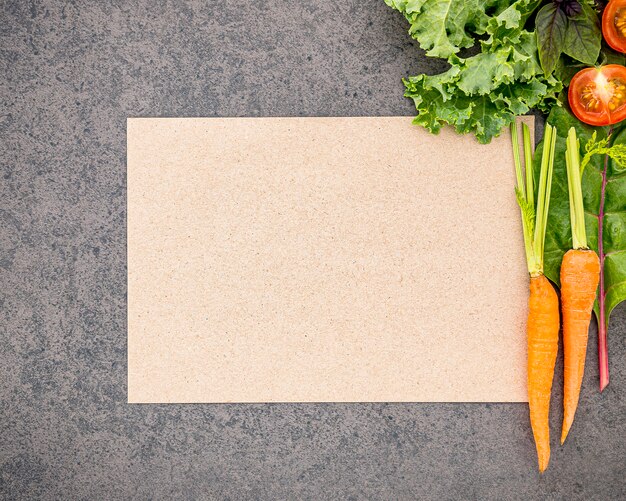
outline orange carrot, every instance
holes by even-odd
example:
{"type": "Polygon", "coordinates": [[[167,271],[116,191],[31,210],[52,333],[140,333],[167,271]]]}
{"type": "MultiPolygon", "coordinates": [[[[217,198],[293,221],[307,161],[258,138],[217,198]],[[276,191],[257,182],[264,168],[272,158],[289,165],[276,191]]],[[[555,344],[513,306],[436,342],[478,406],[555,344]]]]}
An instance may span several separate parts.
{"type": "Polygon", "coordinates": [[[579,155],[580,147],[574,128],[570,128],[567,140],[566,160],[570,206],[570,217],[572,233],[573,249],[567,252],[562,261],[560,275],[563,318],[564,374],[564,414],[562,427],[561,444],[565,441],[573,422],[578,403],[583,376],[588,338],[588,330],[600,275],[600,263],[598,255],[592,250],[588,250],[585,225],[581,180],[582,174],[579,155]]]}
{"type": "Polygon", "coordinates": [[[548,466],[550,454],[549,412],[552,383],[558,348],[559,318],[559,311],[558,298],[553,286],[544,275],[531,277],[527,331],[528,355],[528,393],[530,413],[530,419],[536,446],[539,470],[543,472],[548,466]]]}
{"type": "Polygon", "coordinates": [[[548,466],[550,455],[549,410],[554,368],[558,349],[559,315],[558,298],[553,286],[543,274],[543,254],[556,142],[556,131],[546,123],[536,206],[534,200],[534,184],[532,170],[532,158],[529,129],[523,124],[524,152],[526,166],[525,179],[522,170],[516,129],[514,124],[511,129],[517,181],[516,193],[522,216],[522,225],[528,270],[530,275],[530,289],[527,328],[528,358],[528,392],[530,419],[536,446],[539,470],[542,474],[548,466]]]}
{"type": "Polygon", "coordinates": [[[561,292],[563,319],[564,377],[564,411],[561,440],[563,445],[573,422],[578,402],[584,370],[590,320],[599,281],[600,265],[598,255],[592,250],[572,249],[565,254],[561,267],[561,292]]]}

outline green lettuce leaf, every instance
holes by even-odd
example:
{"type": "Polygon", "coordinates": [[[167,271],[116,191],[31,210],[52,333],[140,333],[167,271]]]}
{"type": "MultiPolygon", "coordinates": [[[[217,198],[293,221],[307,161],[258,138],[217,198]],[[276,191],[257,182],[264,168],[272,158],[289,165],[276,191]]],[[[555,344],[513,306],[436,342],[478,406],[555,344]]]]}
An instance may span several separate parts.
{"type": "Polygon", "coordinates": [[[490,36],[486,41],[482,43],[483,48],[494,48],[498,46],[504,46],[518,43],[523,27],[530,16],[539,6],[543,0],[519,0],[512,2],[504,2],[500,7],[507,6],[501,10],[489,20],[486,32],[490,36]]]}
{"type": "Polygon", "coordinates": [[[422,48],[427,51],[427,56],[446,58],[456,53],[462,48],[468,48],[473,46],[475,42],[474,37],[485,33],[491,17],[486,11],[505,6],[508,2],[500,0],[385,0],[386,4],[403,13],[410,24],[409,34],[417,40],[422,48]]]}
{"type": "Polygon", "coordinates": [[[547,111],[556,103],[556,97],[578,69],[578,60],[590,64],[599,56],[601,60],[616,59],[615,53],[606,48],[600,50],[600,35],[596,13],[590,6],[592,0],[580,0],[581,11],[567,19],[561,8],[551,2],[544,5],[536,20],[542,34],[546,34],[546,27],[553,26],[551,37],[537,36],[536,32],[525,29],[525,25],[531,25],[532,17],[543,2],[538,0],[384,0],[388,5],[401,12],[410,24],[410,33],[430,56],[446,58],[451,68],[438,75],[421,75],[405,79],[405,96],[413,99],[418,113],[415,122],[436,134],[446,123],[452,125],[460,133],[473,132],[481,143],[487,143],[518,115],[527,113],[532,108],[547,111]],[[471,47],[480,39],[480,52],[470,57],[460,57],[459,49],[471,47]]]}
{"type": "Polygon", "coordinates": [[[503,127],[511,123],[517,115],[528,113],[533,108],[543,108],[554,102],[562,87],[559,81],[552,77],[545,78],[538,62],[535,37],[528,31],[519,34],[519,44],[499,47],[491,52],[482,52],[464,60],[453,55],[449,60],[452,66],[445,72],[433,76],[421,75],[403,80],[406,87],[405,97],[413,98],[418,114],[413,122],[424,127],[436,134],[444,124],[450,124],[460,133],[474,132],[481,143],[486,143],[499,134],[503,127]]]}
{"type": "Polygon", "coordinates": [[[524,30],[524,24],[541,2],[537,0],[486,0],[385,0],[387,4],[402,12],[411,25],[410,33],[430,55],[447,58],[451,68],[438,75],[421,75],[405,79],[405,97],[413,98],[418,114],[414,121],[436,134],[444,124],[451,124],[460,133],[474,133],[480,142],[487,143],[519,115],[529,112],[532,108],[547,109],[562,89],[561,83],[553,76],[545,76],[539,62],[535,32],[524,30]],[[471,57],[463,58],[457,55],[459,49],[472,46],[476,35],[483,35],[480,45],[481,51],[471,57]]]}

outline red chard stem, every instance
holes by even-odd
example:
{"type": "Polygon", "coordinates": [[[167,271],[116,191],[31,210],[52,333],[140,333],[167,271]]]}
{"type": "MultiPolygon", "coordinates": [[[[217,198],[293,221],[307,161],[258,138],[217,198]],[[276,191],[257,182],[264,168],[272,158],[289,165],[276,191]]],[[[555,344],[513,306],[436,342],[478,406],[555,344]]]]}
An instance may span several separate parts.
{"type": "MultiPolygon", "coordinates": [[[[598,253],[600,261],[600,277],[598,301],[599,316],[598,321],[598,354],[600,389],[601,392],[605,389],[609,382],[608,350],[607,339],[607,320],[605,311],[606,303],[605,276],[605,255],[603,241],[603,228],[605,209],[605,197],[607,180],[609,156],[605,155],[602,175],[602,179],[600,203],[598,218],[598,253]]],[[[612,126],[609,132],[609,138],[612,134],[612,126]]]]}

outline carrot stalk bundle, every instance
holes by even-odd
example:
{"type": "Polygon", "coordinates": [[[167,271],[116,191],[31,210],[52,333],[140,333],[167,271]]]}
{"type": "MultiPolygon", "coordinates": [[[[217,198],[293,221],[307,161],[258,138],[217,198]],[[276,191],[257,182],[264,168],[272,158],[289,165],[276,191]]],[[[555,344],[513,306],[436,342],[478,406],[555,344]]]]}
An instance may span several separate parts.
{"type": "Polygon", "coordinates": [[[588,338],[588,331],[600,275],[600,261],[598,255],[587,246],[581,180],[582,174],[579,155],[580,148],[574,128],[570,128],[567,139],[566,162],[568,182],[573,248],[566,253],[562,261],[560,274],[563,322],[564,374],[564,411],[561,440],[562,445],[570,430],[578,404],[584,369],[588,338]]]}
{"type": "Polygon", "coordinates": [[[550,398],[555,364],[558,350],[559,314],[558,298],[553,286],[543,274],[543,261],[544,245],[551,189],[556,140],[556,131],[546,123],[536,204],[534,198],[534,183],[532,169],[532,156],[529,128],[523,123],[523,134],[525,165],[525,177],[522,171],[516,126],[512,124],[511,130],[517,182],[516,193],[522,216],[522,224],[527,263],[530,279],[530,290],[528,308],[527,335],[528,351],[528,391],[530,419],[537,451],[539,471],[542,473],[548,467],[550,456],[549,414],[550,398]]]}

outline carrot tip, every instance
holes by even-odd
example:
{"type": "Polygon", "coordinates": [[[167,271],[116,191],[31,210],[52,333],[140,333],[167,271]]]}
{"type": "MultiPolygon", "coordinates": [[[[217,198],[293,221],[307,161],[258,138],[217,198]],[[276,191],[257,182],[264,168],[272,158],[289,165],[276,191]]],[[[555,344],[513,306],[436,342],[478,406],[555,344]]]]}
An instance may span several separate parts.
{"type": "Polygon", "coordinates": [[[571,422],[569,426],[564,425],[566,424],[564,423],[560,440],[560,444],[563,445],[569,433],[571,424],[571,422]]]}
{"type": "Polygon", "coordinates": [[[548,467],[550,459],[550,455],[548,451],[547,455],[540,457],[538,461],[538,465],[539,473],[542,474],[545,472],[548,467]]]}

